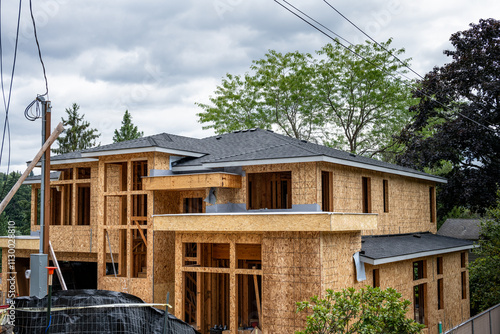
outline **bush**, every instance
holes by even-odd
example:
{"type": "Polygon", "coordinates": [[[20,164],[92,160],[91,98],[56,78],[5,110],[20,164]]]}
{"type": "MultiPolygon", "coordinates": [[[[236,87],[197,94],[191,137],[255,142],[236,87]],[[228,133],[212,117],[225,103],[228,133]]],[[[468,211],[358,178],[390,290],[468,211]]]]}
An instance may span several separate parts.
{"type": "Polygon", "coordinates": [[[353,287],[337,292],[327,289],[324,300],[316,296],[307,301],[297,303],[297,312],[307,311],[311,312],[306,319],[306,327],[304,331],[295,332],[297,334],[312,333],[316,334],[331,333],[364,333],[377,334],[406,333],[410,334],[419,333],[424,326],[406,317],[410,301],[401,299],[401,294],[390,288],[384,290],[367,286],[357,291],[353,287]]]}

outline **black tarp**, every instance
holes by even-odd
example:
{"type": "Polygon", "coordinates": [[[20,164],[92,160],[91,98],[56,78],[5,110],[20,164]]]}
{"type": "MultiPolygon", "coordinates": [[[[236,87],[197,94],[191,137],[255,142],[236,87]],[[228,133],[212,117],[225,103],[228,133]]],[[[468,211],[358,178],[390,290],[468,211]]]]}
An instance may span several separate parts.
{"type": "MultiPolygon", "coordinates": [[[[89,308],[89,306],[119,304],[145,304],[140,298],[129,294],[103,290],[87,290],[77,290],[55,291],[52,296],[52,308],[50,324],[50,333],[88,333],[161,334],[165,333],[172,334],[199,334],[193,327],[169,314],[165,329],[165,311],[152,307],[140,307],[136,306],[128,307],[109,307],[89,308]],[[57,310],[58,307],[70,309],[57,310]]],[[[48,296],[40,299],[36,297],[23,297],[15,298],[15,322],[14,333],[45,333],[47,327],[46,323],[47,311],[30,310],[30,308],[47,308],[48,296]]]]}

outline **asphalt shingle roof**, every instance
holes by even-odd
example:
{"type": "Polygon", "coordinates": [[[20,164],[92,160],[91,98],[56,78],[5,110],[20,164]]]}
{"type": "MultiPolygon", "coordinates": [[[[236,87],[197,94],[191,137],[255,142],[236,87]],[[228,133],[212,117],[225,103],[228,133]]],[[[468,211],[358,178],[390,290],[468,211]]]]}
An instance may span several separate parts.
{"type": "Polygon", "coordinates": [[[377,260],[386,258],[390,258],[421,253],[433,251],[437,251],[466,246],[472,246],[473,242],[466,240],[459,239],[437,235],[426,232],[426,233],[407,234],[383,236],[362,236],[362,246],[363,256],[372,259],[377,260]]]}
{"type": "Polygon", "coordinates": [[[440,235],[447,236],[460,239],[475,240],[479,240],[480,230],[480,219],[447,219],[438,231],[437,234],[440,235]]]}
{"type": "Polygon", "coordinates": [[[200,167],[206,164],[213,164],[236,163],[246,161],[283,159],[292,159],[314,157],[327,157],[339,160],[347,165],[355,163],[360,167],[365,166],[375,168],[381,168],[417,175],[421,177],[431,177],[435,180],[445,180],[445,179],[427,174],[419,171],[373,159],[355,155],[328,147],[278,134],[268,130],[256,129],[250,129],[199,139],[180,136],[164,133],[123,142],[115,143],[53,157],[53,161],[81,158],[83,153],[85,157],[91,157],[94,152],[97,156],[101,152],[142,148],[159,148],[191,152],[203,156],[199,157],[187,157],[175,162],[174,167],[200,167]]]}

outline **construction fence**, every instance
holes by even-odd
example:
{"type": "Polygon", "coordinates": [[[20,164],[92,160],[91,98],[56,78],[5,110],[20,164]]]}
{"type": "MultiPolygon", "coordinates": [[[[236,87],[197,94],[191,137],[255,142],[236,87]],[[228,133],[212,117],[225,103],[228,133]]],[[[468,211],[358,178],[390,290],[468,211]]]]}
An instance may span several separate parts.
{"type": "Polygon", "coordinates": [[[497,304],[489,309],[471,318],[465,322],[445,332],[445,334],[500,334],[500,304],[497,304]]]}
{"type": "Polygon", "coordinates": [[[65,291],[57,291],[52,297],[52,303],[49,315],[47,305],[47,297],[42,298],[32,297],[23,297],[15,298],[15,308],[11,308],[4,311],[4,324],[11,327],[13,333],[25,334],[32,333],[89,333],[148,334],[194,334],[198,333],[194,328],[169,313],[145,303],[140,299],[131,295],[112,291],[94,290],[69,290],[65,291]]]}

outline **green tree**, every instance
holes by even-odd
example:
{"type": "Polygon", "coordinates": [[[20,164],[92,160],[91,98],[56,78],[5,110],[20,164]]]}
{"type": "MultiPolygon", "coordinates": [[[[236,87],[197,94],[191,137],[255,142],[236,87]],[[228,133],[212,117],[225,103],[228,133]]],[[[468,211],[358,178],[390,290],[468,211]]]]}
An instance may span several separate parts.
{"type": "MultiPolygon", "coordinates": [[[[21,185],[21,186],[12,198],[0,216],[0,235],[7,235],[7,225],[9,221],[15,221],[16,233],[24,235],[30,235],[31,201],[31,187],[28,185],[21,185]]],[[[4,199],[6,195],[11,189],[20,177],[22,174],[19,172],[12,172],[7,175],[0,172],[0,188],[2,193],[0,195],[0,201],[4,199]]]]}
{"type": "Polygon", "coordinates": [[[391,153],[397,152],[399,147],[392,137],[411,121],[411,114],[408,110],[416,101],[411,97],[412,83],[408,80],[404,80],[398,75],[406,73],[405,66],[409,66],[409,60],[398,61],[394,56],[399,57],[404,53],[404,49],[390,49],[391,39],[379,45],[368,42],[350,47],[356,54],[337,44],[327,44],[317,53],[324,58],[319,61],[315,78],[317,91],[326,111],[326,122],[323,128],[324,142],[330,146],[354,153],[374,157],[385,155],[390,158],[391,153]],[[386,50],[392,51],[390,55],[386,50]]]}
{"type": "MultiPolygon", "coordinates": [[[[381,46],[369,43],[353,46],[354,51],[367,60],[362,59],[337,44],[328,44],[318,51],[316,58],[307,53],[291,52],[284,54],[270,50],[263,59],[255,60],[250,68],[251,72],[243,76],[227,74],[215,91],[215,95],[209,98],[210,104],[197,103],[204,111],[197,114],[204,129],[213,128],[217,134],[252,127],[273,128],[290,137],[321,142],[334,147],[369,156],[378,156],[395,147],[392,135],[399,133],[400,128],[407,124],[411,118],[408,108],[414,101],[411,97],[410,83],[393,77],[402,72],[408,60],[400,62],[386,53],[385,49],[390,49],[390,40],[381,46]]],[[[392,50],[393,55],[401,55],[404,50],[392,50]]]]}
{"type": "Polygon", "coordinates": [[[122,120],[122,124],[121,128],[114,131],[113,142],[120,142],[139,138],[143,136],[143,132],[138,131],[138,128],[132,124],[131,114],[126,110],[122,120]]]}
{"type": "Polygon", "coordinates": [[[391,288],[384,290],[368,286],[359,290],[353,288],[343,289],[337,292],[327,289],[325,299],[314,296],[309,301],[297,302],[297,312],[308,311],[309,313],[306,318],[306,329],[295,333],[300,334],[353,333],[381,334],[420,333],[424,326],[406,317],[410,301],[401,299],[401,295],[391,288]]]}
{"type": "Polygon", "coordinates": [[[488,209],[484,218],[481,222],[480,238],[478,244],[479,247],[473,250],[479,257],[469,265],[469,279],[470,291],[471,313],[473,315],[481,312],[495,305],[500,303],[500,190],[497,194],[496,206],[488,209]]]}
{"type": "Polygon", "coordinates": [[[401,133],[399,138],[406,148],[397,161],[402,165],[422,170],[436,171],[448,179],[448,183],[439,186],[438,199],[440,204],[437,216],[442,217],[455,207],[461,206],[482,213],[496,201],[497,182],[500,178],[500,41],[500,20],[488,19],[470,25],[470,29],[453,34],[450,39],[453,49],[444,51],[451,58],[448,63],[429,72],[419,84],[419,89],[414,92],[415,97],[419,98],[419,104],[414,107],[415,115],[412,121],[401,133]]]}
{"type": "Polygon", "coordinates": [[[96,139],[100,137],[100,135],[96,129],[90,128],[90,123],[84,120],[84,114],[80,115],[79,113],[80,105],[73,103],[72,107],[65,110],[67,114],[68,119],[61,118],[65,129],[61,135],[56,140],[58,144],[58,148],[52,149],[52,152],[56,154],[61,154],[78,151],[96,146],[96,139]]]}

